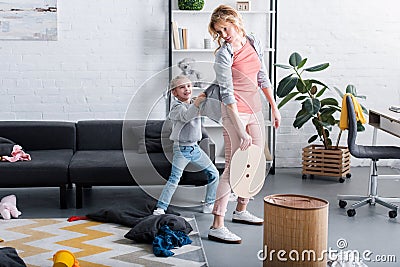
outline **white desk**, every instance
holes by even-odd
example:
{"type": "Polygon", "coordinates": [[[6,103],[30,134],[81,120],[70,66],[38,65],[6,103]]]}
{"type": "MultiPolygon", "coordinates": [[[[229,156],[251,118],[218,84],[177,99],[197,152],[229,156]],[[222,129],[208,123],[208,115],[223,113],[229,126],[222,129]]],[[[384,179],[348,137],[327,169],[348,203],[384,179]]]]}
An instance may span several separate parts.
{"type": "Polygon", "coordinates": [[[400,138],[400,113],[398,113],[388,110],[390,109],[384,110],[374,110],[370,109],[369,112],[369,124],[374,127],[373,138],[372,144],[375,145],[376,143],[377,129],[379,129],[391,134],[400,138]]]}

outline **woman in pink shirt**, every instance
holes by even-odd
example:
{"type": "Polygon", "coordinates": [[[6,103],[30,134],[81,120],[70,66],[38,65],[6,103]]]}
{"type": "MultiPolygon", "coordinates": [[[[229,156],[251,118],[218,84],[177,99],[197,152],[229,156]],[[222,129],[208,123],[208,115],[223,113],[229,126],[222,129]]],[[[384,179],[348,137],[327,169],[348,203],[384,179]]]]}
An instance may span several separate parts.
{"type": "MultiPolygon", "coordinates": [[[[208,239],[226,243],[241,243],[241,238],[227,229],[224,225],[224,219],[231,190],[229,181],[230,171],[230,163],[233,153],[238,149],[246,150],[252,143],[264,149],[265,143],[265,128],[259,89],[264,93],[271,107],[274,127],[279,128],[281,116],[274,99],[272,87],[266,71],[263,56],[263,47],[260,42],[255,36],[246,34],[240,14],[230,6],[221,5],[213,11],[209,25],[209,32],[218,42],[219,46],[216,51],[214,68],[216,73],[216,81],[220,88],[221,100],[222,122],[224,127],[225,155],[225,169],[220,179],[213,211],[214,217],[213,224],[208,233],[208,239]]],[[[236,209],[233,213],[233,222],[257,225],[263,224],[263,218],[258,218],[246,210],[249,199],[238,197],[236,209]]]]}

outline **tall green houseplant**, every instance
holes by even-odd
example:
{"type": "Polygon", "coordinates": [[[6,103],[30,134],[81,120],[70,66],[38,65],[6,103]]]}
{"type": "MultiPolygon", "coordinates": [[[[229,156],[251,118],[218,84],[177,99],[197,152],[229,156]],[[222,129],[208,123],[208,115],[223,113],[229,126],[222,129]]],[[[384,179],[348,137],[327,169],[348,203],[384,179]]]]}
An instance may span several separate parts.
{"type": "MultiPolygon", "coordinates": [[[[290,70],[291,73],[279,82],[277,90],[277,96],[282,99],[277,108],[281,108],[291,100],[297,101],[301,103],[301,108],[297,113],[292,126],[299,129],[303,127],[307,122],[311,121],[316,130],[316,134],[312,135],[308,140],[309,144],[319,139],[323,144],[325,149],[333,149],[336,147],[332,145],[332,140],[330,134],[334,126],[338,124],[338,120],[334,118],[335,113],[341,111],[341,107],[336,99],[323,94],[330,88],[321,81],[314,79],[307,79],[303,78],[304,72],[311,73],[322,71],[329,67],[329,63],[325,63],[305,68],[307,58],[302,58],[299,53],[295,52],[289,56],[289,65],[280,64],[276,64],[276,66],[283,69],[290,70]]],[[[366,99],[364,96],[358,96],[354,86],[348,85],[346,89],[346,93],[350,93],[357,97],[366,99]]],[[[339,95],[343,98],[343,94],[339,89],[335,88],[339,95]]],[[[337,139],[336,148],[338,145],[341,133],[337,139]]],[[[363,130],[363,126],[359,123],[359,130],[363,130]]],[[[363,106],[365,112],[366,110],[363,106]]]]}

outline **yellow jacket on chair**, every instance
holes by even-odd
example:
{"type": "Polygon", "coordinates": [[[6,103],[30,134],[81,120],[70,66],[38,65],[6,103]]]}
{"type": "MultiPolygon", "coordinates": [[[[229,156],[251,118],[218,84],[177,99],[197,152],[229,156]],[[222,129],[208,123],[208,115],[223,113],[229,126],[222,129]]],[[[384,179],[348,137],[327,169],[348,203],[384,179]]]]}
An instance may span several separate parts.
{"type": "Polygon", "coordinates": [[[340,119],[339,126],[341,130],[345,130],[348,129],[348,113],[347,106],[346,102],[347,96],[350,96],[353,102],[355,112],[357,121],[360,121],[363,125],[366,121],[366,120],[363,114],[361,106],[353,95],[349,93],[345,93],[343,97],[342,102],[342,106],[340,119]]]}

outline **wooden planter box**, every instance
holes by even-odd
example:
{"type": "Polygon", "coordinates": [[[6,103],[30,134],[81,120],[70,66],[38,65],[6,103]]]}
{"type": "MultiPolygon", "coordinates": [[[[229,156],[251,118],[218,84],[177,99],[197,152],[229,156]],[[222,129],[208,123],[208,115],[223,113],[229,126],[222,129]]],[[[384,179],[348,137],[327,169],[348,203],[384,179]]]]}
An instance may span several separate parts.
{"type": "Polygon", "coordinates": [[[348,178],[351,176],[350,171],[350,153],[347,147],[342,147],[340,146],[336,149],[331,149],[327,150],[321,145],[310,145],[304,148],[303,147],[302,160],[302,169],[303,179],[307,179],[307,175],[311,175],[311,177],[314,175],[338,177],[340,182],[345,182],[344,176],[348,178]]]}

